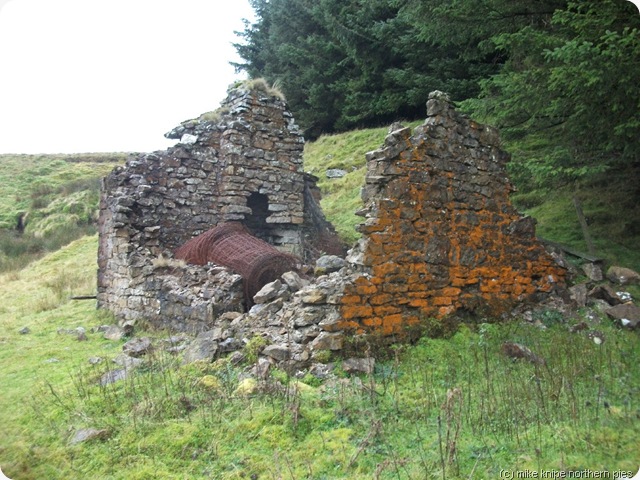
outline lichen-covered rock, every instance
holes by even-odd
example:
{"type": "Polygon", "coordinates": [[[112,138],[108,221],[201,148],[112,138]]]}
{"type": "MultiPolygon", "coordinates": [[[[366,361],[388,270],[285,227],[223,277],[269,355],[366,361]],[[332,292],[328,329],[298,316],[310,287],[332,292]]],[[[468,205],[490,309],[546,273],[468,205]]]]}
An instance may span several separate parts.
{"type": "Polygon", "coordinates": [[[365,220],[358,228],[363,238],[346,257],[362,274],[347,285],[341,300],[339,329],[360,332],[378,331],[386,335],[395,334],[427,317],[441,317],[460,309],[496,315],[508,310],[517,302],[563,288],[565,272],[545,250],[535,237],[535,220],[520,215],[510,203],[509,193],[513,190],[504,168],[510,156],[500,148],[499,136],[496,130],[468,119],[454,109],[446,94],[434,91],[427,103],[427,120],[413,131],[396,124],[380,149],[367,154],[367,171],[362,196],[365,206],[359,213],[365,220]]]}
{"type": "Polygon", "coordinates": [[[622,285],[636,284],[640,283],[640,274],[633,270],[628,268],[617,266],[611,266],[607,271],[606,275],[609,280],[614,283],[622,285]]]}

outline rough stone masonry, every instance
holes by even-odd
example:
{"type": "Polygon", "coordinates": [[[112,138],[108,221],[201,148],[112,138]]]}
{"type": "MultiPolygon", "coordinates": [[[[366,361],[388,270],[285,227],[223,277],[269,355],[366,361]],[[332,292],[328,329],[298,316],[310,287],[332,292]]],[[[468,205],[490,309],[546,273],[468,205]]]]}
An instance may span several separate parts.
{"type": "Polygon", "coordinates": [[[100,209],[98,271],[98,306],[110,309],[121,319],[132,320],[142,318],[158,324],[184,329],[201,329],[213,324],[217,315],[227,311],[242,311],[243,296],[241,277],[223,268],[175,268],[176,262],[167,261],[176,249],[190,239],[223,222],[240,221],[257,237],[306,261],[312,261],[322,252],[340,253],[342,247],[332,227],[325,219],[317,202],[319,192],[315,184],[316,178],[303,172],[302,163],[303,138],[284,102],[264,89],[240,87],[231,90],[219,110],[185,122],[166,135],[181,142],[167,150],[142,155],[129,159],[124,167],[118,167],[103,181],[100,209]]]}
{"type": "Polygon", "coordinates": [[[398,124],[393,125],[382,149],[368,153],[366,181],[362,194],[365,208],[358,213],[367,219],[359,228],[362,238],[348,258],[361,274],[346,286],[342,300],[340,329],[362,331],[374,329],[390,334],[425,317],[440,317],[460,310],[475,311],[490,315],[500,314],[516,303],[540,293],[547,293],[564,286],[565,272],[545,250],[535,237],[535,221],[529,217],[522,217],[510,203],[509,194],[512,190],[504,167],[510,156],[501,150],[498,132],[493,128],[474,122],[457,112],[446,94],[433,91],[427,101],[427,120],[413,131],[398,124]]]}
{"type": "Polygon", "coordinates": [[[388,336],[427,317],[441,317],[457,310],[498,313],[523,300],[564,287],[565,272],[535,239],[534,220],[519,215],[509,201],[510,184],[504,168],[509,155],[500,149],[498,132],[458,114],[446,95],[436,91],[429,96],[426,122],[414,130],[394,124],[382,148],[368,154],[366,183],[363,189],[362,238],[349,253],[342,269],[292,288],[289,281],[275,282],[248,313],[243,313],[242,277],[218,265],[181,266],[171,258],[174,251],[190,239],[224,222],[241,222],[255,236],[311,264],[321,253],[339,253],[340,245],[319,207],[315,179],[302,171],[303,139],[283,101],[259,90],[239,88],[230,91],[218,114],[185,122],[167,135],[182,140],[174,148],[133,158],[105,179],[101,200],[98,293],[98,306],[110,309],[122,320],[142,319],[181,330],[203,331],[225,326],[221,341],[249,337],[262,328],[271,343],[294,342],[286,348],[288,357],[308,361],[314,349],[339,348],[342,332],[381,332],[388,336]]]}

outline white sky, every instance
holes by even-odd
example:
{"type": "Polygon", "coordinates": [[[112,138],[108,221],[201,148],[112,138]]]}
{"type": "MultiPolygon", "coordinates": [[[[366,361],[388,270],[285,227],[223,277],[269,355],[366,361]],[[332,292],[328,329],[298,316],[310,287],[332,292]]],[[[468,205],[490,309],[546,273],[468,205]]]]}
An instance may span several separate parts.
{"type": "Polygon", "coordinates": [[[254,18],[247,0],[0,0],[0,153],[65,153],[84,152],[151,151],[166,148],[173,143],[162,136],[182,121],[217,108],[226,95],[227,86],[244,75],[237,75],[228,62],[239,60],[231,43],[241,41],[233,32],[243,29],[242,18],[254,18]]]}
{"type": "MultiPolygon", "coordinates": [[[[231,43],[241,40],[232,32],[243,29],[242,18],[252,18],[252,11],[247,0],[0,0],[0,153],[54,153],[132,151],[149,151],[166,148],[172,143],[162,136],[180,122],[216,108],[225,96],[227,86],[240,77],[227,62],[239,59],[231,43]]],[[[638,6],[640,0],[630,0],[638,6]]]]}

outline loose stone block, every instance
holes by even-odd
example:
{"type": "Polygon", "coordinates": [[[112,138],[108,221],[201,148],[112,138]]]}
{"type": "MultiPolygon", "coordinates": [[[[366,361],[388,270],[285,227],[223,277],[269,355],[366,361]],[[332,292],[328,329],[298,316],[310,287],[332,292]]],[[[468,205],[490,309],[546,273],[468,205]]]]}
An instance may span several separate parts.
{"type": "Polygon", "coordinates": [[[500,309],[533,294],[550,293],[564,288],[565,271],[545,250],[535,237],[535,223],[531,218],[521,216],[510,203],[509,194],[513,189],[506,174],[505,165],[510,156],[499,148],[500,142],[497,130],[474,122],[457,112],[446,94],[433,91],[427,103],[427,118],[424,124],[411,131],[395,124],[381,148],[366,155],[367,164],[366,183],[362,196],[365,206],[362,211],[369,218],[358,228],[363,237],[348,257],[357,260],[361,277],[348,283],[341,308],[342,318],[355,330],[380,331],[384,334],[394,334],[418,318],[445,316],[462,307],[472,310],[482,308],[483,314],[500,313],[500,309]],[[353,294],[359,297],[360,304],[356,303],[353,294]]]}

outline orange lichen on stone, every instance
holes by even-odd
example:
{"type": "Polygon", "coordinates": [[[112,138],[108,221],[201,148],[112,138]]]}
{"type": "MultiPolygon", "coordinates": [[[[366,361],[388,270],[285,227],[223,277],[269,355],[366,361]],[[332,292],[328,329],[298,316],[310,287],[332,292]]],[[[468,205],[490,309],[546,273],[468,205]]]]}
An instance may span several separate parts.
{"type": "Polygon", "coordinates": [[[365,318],[373,315],[373,307],[366,305],[343,305],[341,311],[342,318],[347,320],[357,318],[365,318]]]}
{"type": "Polygon", "coordinates": [[[362,297],[358,295],[343,295],[341,299],[341,303],[346,305],[347,304],[360,304],[362,301],[362,297]]]}
{"type": "Polygon", "coordinates": [[[360,229],[364,239],[360,245],[365,275],[354,281],[344,294],[341,309],[343,318],[357,323],[365,330],[381,330],[384,335],[395,334],[411,322],[431,316],[442,317],[460,308],[473,310],[481,307],[484,314],[499,313],[507,306],[538,292],[549,292],[564,285],[565,273],[547,253],[535,237],[534,222],[518,213],[510,203],[509,194],[512,190],[504,167],[510,156],[498,148],[499,138],[495,130],[470,121],[456,112],[444,94],[436,92],[427,104],[427,121],[412,132],[404,127],[389,133],[382,148],[367,155],[367,173],[363,199],[370,213],[365,224],[360,229]],[[356,296],[360,297],[360,304],[355,303],[356,296]]]}

